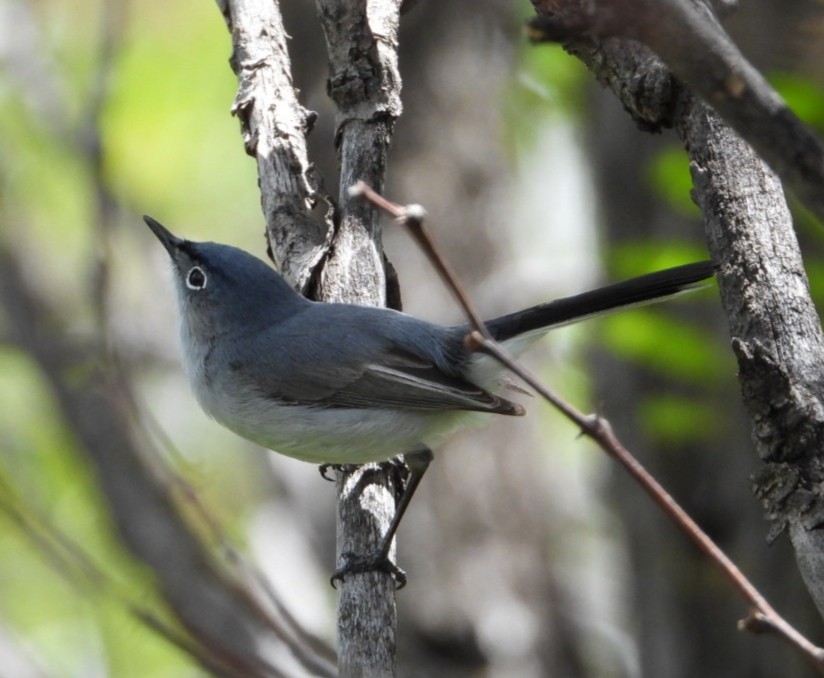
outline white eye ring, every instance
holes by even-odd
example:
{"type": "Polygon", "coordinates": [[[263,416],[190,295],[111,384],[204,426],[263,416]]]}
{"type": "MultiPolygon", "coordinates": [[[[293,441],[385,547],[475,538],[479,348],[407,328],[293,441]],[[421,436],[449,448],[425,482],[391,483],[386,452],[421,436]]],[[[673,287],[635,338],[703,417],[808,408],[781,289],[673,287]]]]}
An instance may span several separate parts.
{"type": "Polygon", "coordinates": [[[207,284],[207,277],[202,268],[198,266],[193,266],[186,275],[186,284],[189,289],[197,291],[204,289],[207,284]]]}

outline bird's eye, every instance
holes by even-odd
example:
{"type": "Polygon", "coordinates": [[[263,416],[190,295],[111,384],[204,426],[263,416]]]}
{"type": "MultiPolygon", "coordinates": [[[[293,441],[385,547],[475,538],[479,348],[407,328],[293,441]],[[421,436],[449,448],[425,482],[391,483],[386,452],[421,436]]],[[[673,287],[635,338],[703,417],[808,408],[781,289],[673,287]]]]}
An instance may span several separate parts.
{"type": "Polygon", "coordinates": [[[186,277],[186,284],[189,289],[197,291],[205,288],[207,284],[207,278],[203,270],[199,266],[195,266],[190,269],[186,277]]]}

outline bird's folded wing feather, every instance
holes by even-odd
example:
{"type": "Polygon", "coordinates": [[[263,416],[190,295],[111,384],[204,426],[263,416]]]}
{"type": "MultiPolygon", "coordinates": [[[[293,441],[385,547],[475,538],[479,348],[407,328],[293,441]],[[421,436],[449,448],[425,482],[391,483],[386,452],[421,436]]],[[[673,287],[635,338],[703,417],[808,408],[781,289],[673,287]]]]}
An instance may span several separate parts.
{"type": "Polygon", "coordinates": [[[286,404],[315,405],[320,407],[439,410],[471,410],[510,414],[524,414],[521,406],[494,395],[458,376],[446,374],[432,362],[400,347],[393,346],[376,351],[356,364],[342,366],[325,357],[326,351],[311,351],[311,366],[279,361],[278,370],[261,370],[257,373],[271,375],[266,380],[254,376],[254,366],[250,366],[249,376],[255,380],[255,386],[267,396],[286,404]]]}

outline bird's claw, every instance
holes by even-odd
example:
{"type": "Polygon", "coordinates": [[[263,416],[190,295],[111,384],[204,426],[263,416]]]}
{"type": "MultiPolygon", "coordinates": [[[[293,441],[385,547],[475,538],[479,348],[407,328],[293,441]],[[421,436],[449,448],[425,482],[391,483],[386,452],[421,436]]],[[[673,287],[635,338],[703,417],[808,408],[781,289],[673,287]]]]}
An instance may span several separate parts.
{"type": "Polygon", "coordinates": [[[327,475],[330,469],[334,471],[339,471],[343,469],[343,465],[331,463],[324,463],[319,465],[319,470],[320,474],[323,479],[331,482],[335,482],[335,478],[327,475]]]}
{"type": "Polygon", "coordinates": [[[341,556],[343,564],[335,570],[330,580],[332,587],[337,589],[336,582],[343,582],[346,575],[376,571],[389,573],[396,582],[396,590],[402,589],[407,584],[407,577],[405,572],[390,560],[389,556],[377,551],[367,556],[360,556],[350,552],[344,552],[341,556]]]}

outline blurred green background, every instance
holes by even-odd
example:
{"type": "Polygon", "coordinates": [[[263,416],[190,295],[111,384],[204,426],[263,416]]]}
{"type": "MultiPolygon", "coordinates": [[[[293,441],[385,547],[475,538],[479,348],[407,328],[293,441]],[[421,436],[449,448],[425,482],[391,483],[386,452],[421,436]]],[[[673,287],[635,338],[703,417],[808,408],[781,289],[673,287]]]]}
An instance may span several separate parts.
{"type": "MultiPolygon", "coordinates": [[[[237,83],[228,65],[231,38],[215,5],[187,0],[170,3],[0,0],[0,252],[19,269],[21,286],[46,303],[37,331],[59,335],[61,347],[82,353],[65,383],[81,383],[86,369],[123,374],[134,392],[135,434],[164,476],[204,543],[225,558],[228,543],[261,569],[303,624],[333,642],[335,593],[325,584],[333,562],[333,492],[310,466],[272,458],[206,420],[185,387],[178,367],[173,303],[163,253],[139,219],[146,212],[187,238],[229,242],[266,257],[255,164],[244,152],[237,122],[229,114],[237,83]]],[[[549,409],[530,401],[529,456],[512,461],[522,429],[495,422],[498,433],[471,432],[455,443],[454,462],[444,460],[401,533],[401,558],[419,595],[400,599],[402,675],[693,675],[713,651],[724,658],[704,675],[775,675],[789,652],[768,642],[735,635],[736,602],[655,514],[647,537],[642,524],[652,512],[640,497],[644,520],[623,502],[636,491],[549,409]],[[672,637],[670,673],[661,673],[662,642],[647,635],[653,625],[672,637]],[[481,571],[508,593],[478,592],[481,571]],[[688,602],[701,594],[722,620],[688,602]],[[530,628],[513,641],[505,630],[530,628]],[[657,555],[638,555],[641,541],[657,555]],[[655,576],[637,576],[657,564],[655,576]]],[[[434,230],[488,316],[595,284],[705,257],[685,156],[672,137],[644,138],[580,65],[558,47],[528,47],[520,28],[530,5],[491,2],[445,7],[423,3],[406,18],[400,42],[407,111],[399,123],[387,191],[394,200],[427,205],[434,230]],[[610,187],[626,200],[611,201],[610,187]]],[[[154,573],[123,548],[99,482],[100,474],[56,400],[44,363],[17,331],[14,295],[6,297],[0,332],[0,676],[192,676],[204,673],[188,655],[132,614],[135,606],[177,629],[154,573]]],[[[668,474],[702,523],[780,598],[772,601],[814,635],[822,632],[784,545],[762,555],[765,527],[747,485],[757,463],[737,400],[735,369],[713,289],[666,308],[645,309],[559,332],[532,361],[554,388],[582,408],[603,410],[664,478],[668,474]],[[735,458],[720,478],[719,454],[735,458]],[[718,499],[733,485],[731,509],[718,499]]],[[[325,98],[322,36],[309,3],[283,2],[301,100],[321,115],[309,147],[330,191],[335,192],[334,114],[325,98]]],[[[824,99],[814,50],[799,48],[787,23],[787,45],[758,61],[805,121],[824,129],[824,99]]],[[[459,321],[458,313],[409,241],[388,226],[387,255],[398,267],[407,310],[434,320],[459,321]]],[[[821,228],[802,213],[797,216],[815,297],[824,295],[821,228]]],[[[731,26],[754,53],[769,37],[775,3],[752,3],[760,7],[731,26]]]]}

